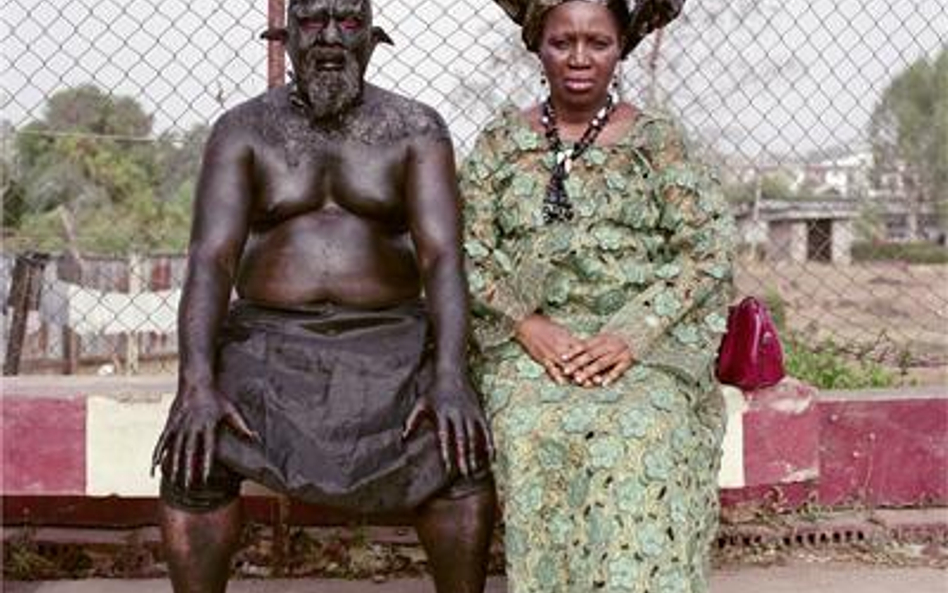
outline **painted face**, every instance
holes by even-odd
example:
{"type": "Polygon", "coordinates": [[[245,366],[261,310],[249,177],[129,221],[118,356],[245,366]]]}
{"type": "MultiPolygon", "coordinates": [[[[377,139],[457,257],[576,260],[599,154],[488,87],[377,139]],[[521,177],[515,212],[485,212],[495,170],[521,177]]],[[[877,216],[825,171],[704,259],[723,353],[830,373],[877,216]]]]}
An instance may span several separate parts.
{"type": "Polygon", "coordinates": [[[605,102],[616,66],[621,56],[619,28],[614,16],[604,4],[577,0],[572,0],[561,4],[548,12],[545,17],[538,52],[549,86],[554,105],[561,109],[594,110],[602,106],[605,102]]]}
{"type": "Polygon", "coordinates": [[[294,69],[298,90],[307,101],[316,120],[337,115],[357,102],[362,93],[363,77],[373,45],[371,29],[371,5],[369,0],[291,0],[288,7],[287,24],[287,51],[294,69]]]}

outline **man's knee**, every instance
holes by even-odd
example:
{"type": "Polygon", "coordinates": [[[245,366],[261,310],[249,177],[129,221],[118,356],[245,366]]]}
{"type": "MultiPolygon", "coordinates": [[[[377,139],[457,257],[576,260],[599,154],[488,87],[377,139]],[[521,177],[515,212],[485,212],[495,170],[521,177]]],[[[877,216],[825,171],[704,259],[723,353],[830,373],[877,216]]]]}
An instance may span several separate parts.
{"type": "Polygon", "coordinates": [[[473,497],[495,499],[495,485],[492,473],[488,469],[468,477],[460,476],[455,480],[436,493],[432,500],[459,500],[473,497]]]}
{"type": "Polygon", "coordinates": [[[166,471],[162,471],[160,490],[160,498],[169,508],[191,513],[207,513],[223,508],[231,503],[239,497],[242,477],[220,464],[215,462],[207,480],[201,483],[193,484],[188,488],[169,478],[166,471]]]}

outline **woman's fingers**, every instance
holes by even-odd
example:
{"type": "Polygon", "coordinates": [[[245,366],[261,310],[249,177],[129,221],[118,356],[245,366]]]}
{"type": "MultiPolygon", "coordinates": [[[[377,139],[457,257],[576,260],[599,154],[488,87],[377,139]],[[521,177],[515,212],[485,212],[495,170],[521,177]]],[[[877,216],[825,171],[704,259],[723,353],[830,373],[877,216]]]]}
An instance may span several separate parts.
{"type": "Polygon", "coordinates": [[[605,376],[602,380],[601,385],[606,386],[610,385],[616,381],[632,366],[633,359],[630,355],[621,359],[605,376]]]}
{"type": "Polygon", "coordinates": [[[577,381],[585,385],[590,386],[588,384],[599,385],[602,381],[600,374],[612,367],[618,362],[618,355],[613,352],[607,351],[605,352],[600,352],[600,356],[594,358],[587,364],[578,370],[573,374],[573,378],[577,381]]]}
{"type": "MultiPolygon", "coordinates": [[[[556,344],[557,340],[549,339],[550,340],[539,339],[535,340],[530,340],[525,344],[527,351],[534,360],[534,361],[543,366],[550,378],[559,384],[564,384],[568,381],[568,377],[564,372],[564,363],[562,359],[562,353],[569,350],[571,346],[576,342],[571,340],[566,345],[556,344]]],[[[576,346],[572,346],[574,350],[576,346]]]]}
{"type": "Polygon", "coordinates": [[[517,339],[538,363],[544,364],[544,361],[554,359],[559,363],[578,354],[584,348],[583,341],[572,334],[569,330],[552,320],[541,315],[533,315],[519,324],[517,330],[517,339]]]}
{"type": "Polygon", "coordinates": [[[576,379],[583,375],[591,375],[586,370],[604,357],[609,356],[610,351],[601,344],[593,343],[587,343],[586,347],[581,354],[575,357],[564,366],[564,372],[568,375],[576,379]]]}
{"type": "Polygon", "coordinates": [[[562,385],[566,384],[568,380],[560,364],[556,361],[555,357],[546,360],[541,363],[544,367],[547,373],[557,384],[562,385]]]}
{"type": "Polygon", "coordinates": [[[607,334],[602,334],[585,341],[585,351],[566,365],[564,372],[578,384],[585,386],[601,385],[613,381],[631,365],[633,358],[628,345],[620,338],[607,334]],[[620,363],[626,365],[614,379],[612,373],[620,363]]]}
{"type": "Polygon", "coordinates": [[[565,344],[560,353],[559,361],[564,367],[581,355],[587,351],[587,344],[583,341],[574,339],[565,344]]]}
{"type": "Polygon", "coordinates": [[[558,384],[572,383],[586,387],[602,386],[615,381],[631,366],[634,360],[630,347],[621,337],[606,333],[597,335],[587,340],[581,340],[571,334],[568,330],[548,320],[536,318],[528,324],[521,326],[519,336],[520,343],[534,360],[544,368],[548,376],[558,384]]]}
{"type": "Polygon", "coordinates": [[[586,340],[578,338],[565,328],[548,319],[536,316],[520,326],[518,337],[521,344],[535,361],[543,366],[548,376],[558,384],[572,383],[588,387],[599,385],[605,380],[605,373],[617,364],[624,351],[628,349],[624,342],[616,336],[602,334],[586,340]]]}

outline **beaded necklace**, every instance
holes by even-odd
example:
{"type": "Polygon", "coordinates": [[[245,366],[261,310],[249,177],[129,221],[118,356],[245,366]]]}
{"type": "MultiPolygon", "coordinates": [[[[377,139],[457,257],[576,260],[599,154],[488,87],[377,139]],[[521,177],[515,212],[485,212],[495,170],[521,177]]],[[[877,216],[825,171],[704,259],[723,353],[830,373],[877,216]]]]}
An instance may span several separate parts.
{"type": "Polygon", "coordinates": [[[607,123],[615,105],[614,97],[609,93],[605,104],[593,117],[580,139],[570,150],[564,147],[557,128],[556,115],[551,100],[547,97],[542,106],[541,122],[544,128],[546,138],[555,157],[554,166],[543,203],[543,218],[545,223],[573,220],[573,210],[563,182],[568,178],[573,162],[587,150],[607,123]]]}

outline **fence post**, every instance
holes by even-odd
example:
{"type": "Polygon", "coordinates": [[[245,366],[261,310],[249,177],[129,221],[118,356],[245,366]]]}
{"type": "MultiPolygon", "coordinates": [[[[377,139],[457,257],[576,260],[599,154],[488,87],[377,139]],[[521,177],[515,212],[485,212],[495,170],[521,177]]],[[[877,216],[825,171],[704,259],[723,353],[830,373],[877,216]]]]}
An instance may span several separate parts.
{"type": "MultiPolygon", "coordinates": [[[[135,296],[141,292],[142,279],[144,275],[144,271],[142,263],[142,257],[136,253],[131,253],[129,257],[127,268],[128,280],[128,294],[130,299],[134,300],[135,296]]],[[[139,333],[134,327],[125,333],[126,346],[125,359],[125,375],[132,375],[137,374],[139,370],[139,349],[138,341],[139,333]]]]}
{"type": "Polygon", "coordinates": [[[42,289],[42,273],[49,258],[47,254],[35,252],[26,252],[16,257],[11,283],[10,295],[7,305],[13,308],[5,359],[3,367],[3,376],[18,375],[29,310],[38,302],[39,293],[42,289]]]}
{"type": "MultiPolygon", "coordinates": [[[[268,88],[274,88],[285,83],[285,60],[284,43],[277,39],[268,39],[268,88]]],[[[285,0],[268,0],[268,27],[271,31],[285,27],[285,0]]]]}
{"type": "MultiPolygon", "coordinates": [[[[66,375],[75,375],[78,369],[81,350],[81,340],[79,335],[70,328],[71,319],[67,319],[61,330],[63,366],[62,373],[66,375]]],[[[69,249],[64,256],[58,260],[57,279],[80,286],[84,273],[84,265],[76,249],[69,249]]],[[[67,311],[71,308],[70,303],[66,303],[67,311]]],[[[68,218],[63,217],[64,222],[69,222],[68,218]]],[[[66,228],[71,230],[71,225],[66,228]]]]}

